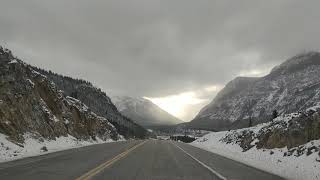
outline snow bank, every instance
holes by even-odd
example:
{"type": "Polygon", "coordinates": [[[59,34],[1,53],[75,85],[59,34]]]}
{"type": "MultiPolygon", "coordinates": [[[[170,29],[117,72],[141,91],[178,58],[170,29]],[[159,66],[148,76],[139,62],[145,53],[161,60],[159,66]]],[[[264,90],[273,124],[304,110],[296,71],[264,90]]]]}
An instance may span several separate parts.
{"type": "MultiPolygon", "coordinates": [[[[290,151],[286,148],[274,149],[258,149],[254,147],[244,152],[242,148],[236,143],[227,143],[222,141],[223,138],[227,137],[229,133],[232,133],[232,131],[226,131],[220,132],[211,133],[190,144],[192,145],[206,150],[226,157],[260,169],[280,176],[288,179],[295,180],[320,180],[320,152],[311,152],[311,154],[305,153],[301,156],[297,156],[294,154],[290,156],[284,156],[285,153],[290,151]]],[[[303,145],[307,149],[312,146],[320,147],[320,140],[315,140],[303,145]]],[[[255,130],[260,129],[264,125],[259,125],[261,126],[255,127],[255,130]]],[[[251,143],[254,144],[255,140],[251,143]]]]}
{"type": "Polygon", "coordinates": [[[105,143],[114,142],[110,139],[106,141],[101,140],[97,136],[96,141],[92,140],[85,141],[83,140],[79,140],[74,137],[69,135],[66,137],[60,137],[55,140],[48,140],[40,138],[36,139],[33,134],[28,133],[24,135],[25,143],[20,145],[15,144],[7,140],[7,136],[0,133],[0,162],[10,161],[22,158],[41,155],[58,151],[86,146],[105,143]]]}

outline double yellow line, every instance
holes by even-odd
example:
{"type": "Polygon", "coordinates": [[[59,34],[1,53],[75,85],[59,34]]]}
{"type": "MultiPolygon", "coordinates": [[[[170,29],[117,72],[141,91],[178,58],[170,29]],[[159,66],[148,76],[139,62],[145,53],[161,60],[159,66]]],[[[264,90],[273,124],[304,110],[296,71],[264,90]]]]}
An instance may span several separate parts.
{"type": "Polygon", "coordinates": [[[78,180],[88,180],[92,178],[99,173],[113,164],[126,156],[132,151],[134,150],[145,143],[146,141],[143,142],[138,144],[123,152],[112,159],[105,162],[93,169],[81,176],[81,177],[75,179],[78,180]]]}

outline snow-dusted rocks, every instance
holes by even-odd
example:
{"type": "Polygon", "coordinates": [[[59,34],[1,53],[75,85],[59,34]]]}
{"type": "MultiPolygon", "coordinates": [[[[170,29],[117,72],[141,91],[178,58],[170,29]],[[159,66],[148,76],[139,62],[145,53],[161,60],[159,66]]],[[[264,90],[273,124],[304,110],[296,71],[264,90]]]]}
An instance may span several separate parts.
{"type": "Polygon", "coordinates": [[[33,69],[45,75],[49,80],[54,82],[59,89],[63,90],[63,93],[68,96],[79,100],[83,103],[93,112],[99,116],[106,118],[109,122],[115,126],[118,132],[126,138],[144,138],[148,136],[149,132],[141,126],[136,123],[129,118],[121,114],[108,96],[100,89],[93,86],[90,82],[83,80],[79,79],[75,79],[54,73],[50,71],[45,71],[45,70],[29,66],[33,69]]]}
{"type": "Polygon", "coordinates": [[[0,106],[0,133],[7,136],[7,140],[17,145],[25,143],[25,134],[30,133],[35,134],[34,139],[56,140],[58,138],[72,136],[80,140],[94,140],[98,138],[105,141],[116,140],[120,138],[115,127],[105,118],[98,116],[89,109],[81,102],[67,97],[45,76],[34,70],[29,66],[21,61],[13,57],[10,51],[5,51],[0,47],[0,97],[1,101],[0,106]],[[15,61],[15,63],[10,62],[15,61]]]}
{"type": "Polygon", "coordinates": [[[202,109],[201,111],[189,125],[194,128],[199,128],[215,130],[223,130],[240,128],[249,126],[248,120],[251,116],[254,124],[269,121],[271,117],[273,110],[277,110],[281,114],[286,114],[299,111],[315,105],[315,103],[320,101],[320,53],[314,52],[311,52],[298,55],[286,61],[282,64],[274,68],[269,75],[259,78],[247,78],[243,77],[237,78],[226,85],[226,86],[209,105],[202,109]]]}
{"type": "Polygon", "coordinates": [[[244,163],[263,170],[282,176],[289,179],[298,180],[304,179],[309,180],[315,180],[320,178],[320,115],[319,117],[320,107],[313,107],[307,111],[280,116],[271,122],[265,123],[249,128],[228,131],[224,131],[211,133],[193,142],[192,145],[199,147],[244,163]]]}

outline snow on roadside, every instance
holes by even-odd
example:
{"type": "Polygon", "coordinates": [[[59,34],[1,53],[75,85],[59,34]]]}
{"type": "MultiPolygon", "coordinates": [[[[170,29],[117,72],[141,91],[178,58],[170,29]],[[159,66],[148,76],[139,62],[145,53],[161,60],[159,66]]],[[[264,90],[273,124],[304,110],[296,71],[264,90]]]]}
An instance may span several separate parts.
{"type": "MultiPolygon", "coordinates": [[[[288,152],[288,148],[268,149],[258,149],[254,147],[247,151],[243,152],[243,149],[236,143],[231,143],[227,144],[221,140],[229,134],[228,130],[223,132],[217,132],[211,133],[197,140],[190,145],[192,145],[206,150],[226,157],[243,163],[248,165],[280,176],[288,179],[295,180],[320,180],[320,158],[318,153],[313,153],[308,156],[304,154],[300,156],[284,156],[284,152],[288,152]]],[[[303,145],[307,148],[312,146],[316,146],[320,147],[320,140],[315,140],[303,145]]]]}
{"type": "Polygon", "coordinates": [[[25,143],[20,145],[15,144],[7,140],[7,136],[0,133],[0,162],[10,161],[27,157],[36,156],[45,154],[64,150],[97,144],[107,143],[114,142],[112,139],[104,141],[97,137],[96,141],[92,140],[85,141],[83,140],[79,140],[69,134],[67,137],[60,137],[55,140],[38,139],[32,138],[33,136],[32,134],[28,133],[24,135],[25,143]]]}

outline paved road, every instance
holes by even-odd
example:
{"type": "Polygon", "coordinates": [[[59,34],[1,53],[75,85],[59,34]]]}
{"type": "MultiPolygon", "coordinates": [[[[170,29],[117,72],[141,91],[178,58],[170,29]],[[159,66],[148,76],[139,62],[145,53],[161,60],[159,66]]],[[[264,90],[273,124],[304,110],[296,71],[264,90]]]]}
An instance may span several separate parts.
{"type": "Polygon", "coordinates": [[[0,179],[29,180],[48,180],[75,179],[79,180],[90,179],[98,180],[102,179],[113,180],[222,180],[226,179],[231,180],[283,180],[281,178],[217,155],[186,144],[167,141],[150,140],[148,141],[131,141],[103,144],[53,153],[47,155],[24,159],[0,164],[0,179]]]}

